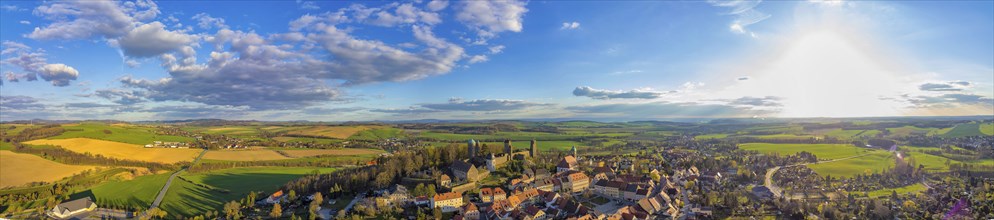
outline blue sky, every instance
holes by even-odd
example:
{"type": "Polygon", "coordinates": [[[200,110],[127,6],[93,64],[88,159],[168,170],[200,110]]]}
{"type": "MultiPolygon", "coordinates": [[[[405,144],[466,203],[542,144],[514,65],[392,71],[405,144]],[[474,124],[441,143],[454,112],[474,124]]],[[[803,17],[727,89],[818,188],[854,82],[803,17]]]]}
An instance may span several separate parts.
{"type": "Polygon", "coordinates": [[[365,120],[570,118],[616,120],[739,117],[839,117],[965,115],[994,115],[994,24],[994,3],[981,1],[941,2],[788,1],[632,2],[450,1],[366,2],[280,1],[160,2],[144,1],[2,2],[0,12],[0,37],[3,53],[0,57],[0,120],[33,119],[92,119],[155,120],[200,118],[337,121],[365,120]]]}

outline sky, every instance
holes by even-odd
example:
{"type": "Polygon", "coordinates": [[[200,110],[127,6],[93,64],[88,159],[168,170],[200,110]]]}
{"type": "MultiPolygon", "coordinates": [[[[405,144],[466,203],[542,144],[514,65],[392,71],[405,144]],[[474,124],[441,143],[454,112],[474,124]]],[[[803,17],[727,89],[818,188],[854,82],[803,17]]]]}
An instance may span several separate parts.
{"type": "Polygon", "coordinates": [[[0,120],[43,119],[108,119],[134,121],[196,119],[347,121],[439,119],[547,119],[656,120],[686,118],[751,118],[994,115],[994,1],[447,1],[363,2],[321,1],[93,1],[0,1],[0,120]]]}

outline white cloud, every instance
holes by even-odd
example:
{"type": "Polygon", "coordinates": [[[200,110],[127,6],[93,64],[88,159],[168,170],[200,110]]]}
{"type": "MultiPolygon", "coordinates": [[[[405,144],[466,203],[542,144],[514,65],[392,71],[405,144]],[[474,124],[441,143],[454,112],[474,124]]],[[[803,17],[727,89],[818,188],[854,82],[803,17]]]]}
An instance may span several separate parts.
{"type": "Polygon", "coordinates": [[[649,89],[639,89],[627,91],[616,91],[599,89],[595,89],[588,86],[581,86],[575,88],[572,93],[575,96],[580,96],[589,97],[595,99],[654,99],[659,98],[666,94],[675,93],[675,91],[662,92],[649,89]]]}
{"type": "Polygon", "coordinates": [[[37,74],[43,79],[50,82],[55,86],[68,86],[70,80],[76,80],[79,74],[77,70],[65,64],[58,63],[56,64],[47,64],[41,67],[41,68],[37,74]]]}
{"type": "Polygon", "coordinates": [[[62,2],[45,4],[36,8],[33,13],[43,17],[54,22],[44,27],[37,27],[30,33],[25,36],[34,39],[83,39],[95,36],[99,36],[107,38],[113,38],[124,35],[133,27],[132,23],[134,19],[126,13],[117,3],[109,1],[76,1],[72,2],[62,2]]]}
{"type": "Polygon", "coordinates": [[[449,3],[448,2],[447,0],[432,0],[427,4],[427,8],[431,11],[440,11],[447,7],[449,3]]]}
{"type": "Polygon", "coordinates": [[[26,73],[18,74],[8,71],[5,76],[9,82],[17,82],[21,79],[28,81],[35,81],[39,76],[46,81],[51,82],[53,86],[69,86],[69,81],[74,80],[78,77],[79,72],[72,67],[61,63],[55,64],[48,64],[44,50],[38,49],[33,51],[30,47],[20,43],[9,41],[2,42],[3,49],[0,55],[8,55],[0,61],[0,64],[8,64],[18,67],[26,73]]]}
{"type": "Polygon", "coordinates": [[[759,0],[746,0],[718,1],[712,0],[708,2],[713,6],[731,9],[727,14],[732,15],[736,17],[729,26],[729,30],[738,34],[746,34],[752,37],[758,37],[754,32],[748,30],[748,26],[759,22],[769,18],[772,15],[753,9],[763,1],[759,0]]]}
{"type": "Polygon", "coordinates": [[[26,20],[22,20],[18,22],[21,24],[28,25],[32,24],[31,23],[31,22],[26,20]]]}
{"type": "Polygon", "coordinates": [[[580,23],[573,21],[575,22],[566,22],[562,23],[560,30],[570,30],[577,29],[580,27],[580,23]]]}
{"type": "Polygon", "coordinates": [[[488,50],[490,54],[497,54],[502,53],[502,52],[505,48],[505,46],[503,45],[497,45],[489,47],[488,46],[488,50]]]}
{"type": "Polygon", "coordinates": [[[438,14],[434,12],[428,12],[416,7],[410,3],[397,5],[395,4],[388,5],[383,8],[372,8],[376,13],[372,14],[366,22],[374,25],[390,27],[402,24],[411,24],[420,23],[434,25],[442,22],[438,14]],[[393,9],[393,13],[390,13],[389,9],[393,9]]]}
{"type": "Polygon", "coordinates": [[[488,61],[490,59],[485,55],[474,55],[469,59],[469,63],[479,63],[488,61]]]}
{"type": "Polygon", "coordinates": [[[225,20],[222,18],[216,18],[209,15],[205,13],[199,13],[191,18],[198,21],[198,26],[203,29],[209,29],[213,27],[220,29],[225,29],[230,28],[225,24],[225,20]]]}
{"type": "Polygon", "coordinates": [[[117,42],[125,54],[131,57],[151,57],[178,50],[187,45],[192,43],[196,40],[195,36],[177,32],[165,30],[163,24],[158,22],[147,23],[136,28],[119,40],[117,42]]]}
{"type": "Polygon", "coordinates": [[[297,1],[301,9],[308,10],[317,10],[321,8],[315,2],[311,1],[301,1],[299,0],[297,1]]]}
{"type": "Polygon", "coordinates": [[[479,38],[484,42],[488,39],[495,37],[498,33],[507,31],[516,32],[522,31],[523,27],[523,16],[528,10],[525,6],[525,2],[511,0],[513,1],[463,1],[458,4],[456,16],[457,20],[476,30],[479,38]]]}

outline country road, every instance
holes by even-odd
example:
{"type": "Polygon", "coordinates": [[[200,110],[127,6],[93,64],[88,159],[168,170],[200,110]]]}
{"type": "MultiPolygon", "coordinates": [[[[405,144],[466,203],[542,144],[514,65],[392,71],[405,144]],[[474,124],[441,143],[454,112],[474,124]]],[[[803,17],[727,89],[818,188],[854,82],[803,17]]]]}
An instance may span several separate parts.
{"type": "Polygon", "coordinates": [[[770,189],[770,191],[774,194],[774,198],[780,198],[782,195],[782,189],[775,185],[772,180],[773,175],[782,167],[790,167],[806,165],[810,164],[814,164],[834,162],[844,160],[861,157],[869,155],[870,154],[863,154],[847,157],[830,160],[814,162],[815,163],[806,163],[781,166],[774,167],[767,170],[764,181],[764,186],[770,189]]]}
{"type": "MultiPolygon", "coordinates": [[[[175,178],[178,175],[187,169],[187,167],[185,167],[179,170],[178,170],[172,174],[169,178],[166,183],[160,191],[153,202],[149,208],[150,209],[158,207],[170,187],[171,183],[175,178]]],[[[191,166],[197,162],[205,155],[208,150],[204,149],[200,155],[191,163],[191,166]]]]}

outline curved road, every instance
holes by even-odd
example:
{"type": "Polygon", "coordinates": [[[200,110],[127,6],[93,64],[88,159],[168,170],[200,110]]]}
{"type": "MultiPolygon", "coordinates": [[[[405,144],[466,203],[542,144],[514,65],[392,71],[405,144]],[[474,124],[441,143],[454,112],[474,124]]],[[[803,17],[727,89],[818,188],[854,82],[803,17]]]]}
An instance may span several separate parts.
{"type": "MultiPolygon", "coordinates": [[[[150,209],[158,207],[161,202],[162,201],[172,182],[176,176],[187,169],[187,167],[185,167],[173,173],[169,178],[166,183],[160,191],[152,204],[149,208],[150,209]]],[[[205,149],[204,150],[200,155],[192,162],[190,166],[197,163],[206,153],[209,150],[205,149]]]]}
{"type": "Polygon", "coordinates": [[[773,175],[782,167],[791,167],[812,164],[826,163],[833,162],[855,158],[869,155],[868,153],[859,155],[841,158],[830,160],[820,161],[812,163],[806,163],[781,166],[774,167],[767,170],[764,181],[764,186],[770,189],[770,191],[774,194],[774,198],[780,198],[782,195],[782,189],[775,185],[772,180],[773,175]]]}

